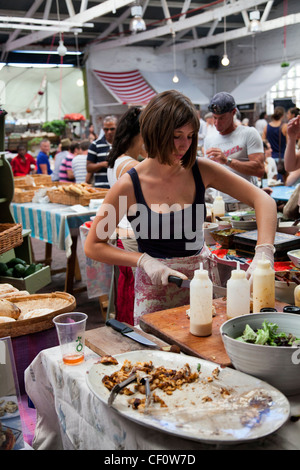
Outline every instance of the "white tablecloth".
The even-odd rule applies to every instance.
[[[86,347],[86,359],[83,364],[76,366],[67,366],[62,363],[59,346],[41,351],[25,372],[25,384],[27,393],[33,402],[37,410],[37,424],[33,447],[40,450],[74,449],[81,450],[181,450],[226,449],[275,450],[300,450],[300,420],[295,422],[289,421],[276,432],[267,437],[248,443],[230,446],[218,446],[205,444],[172,436],[165,433],[150,429],[130,421],[123,417],[103,403],[91,392],[86,382],[86,373],[100,357]],[[290,398],[292,415],[300,415],[300,396]]]
[[[13,215],[17,223],[21,223],[24,229],[30,229],[32,237],[54,245],[58,248],[66,252],[66,257],[71,256],[72,238],[72,230],[75,230],[77,235],[80,226],[96,214],[96,210],[91,210],[83,206],[81,212],[72,210],[72,206],[68,206],[60,204],[47,203],[43,204],[35,203],[26,203],[20,204],[12,202],[11,207]]]

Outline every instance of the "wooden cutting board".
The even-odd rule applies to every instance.
[[[220,364],[222,366],[231,366],[230,358],[227,356],[219,330],[221,325],[227,320],[226,313],[226,298],[219,298],[212,301],[216,312],[213,318],[212,335],[207,337],[197,337],[192,335],[189,330],[189,318],[186,312],[190,305],[185,306],[143,315],[140,320],[140,327],[146,332],[154,335],[170,344],[174,344],[179,346],[182,352],[197,357]],[[278,311],[282,311],[282,307],[287,304],[276,302],[276,307]]]
[[[126,352],[139,350],[152,349],[133,340],[127,337],[107,326],[103,326],[95,329],[86,331],[85,336],[85,344],[93,351],[101,356],[106,355],[112,355],[126,353]],[[139,329],[131,327],[134,331],[156,343],[159,348],[167,346],[167,343],[155,337],[152,336]]]

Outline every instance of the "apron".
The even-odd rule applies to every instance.
[[[143,269],[137,268],[135,278],[135,292],[134,315],[134,325],[137,325],[141,316],[147,313],[174,308],[190,304],[190,290],[186,288],[180,288],[171,283],[165,286],[153,286],[150,279]],[[171,268],[185,274],[190,281],[193,278],[195,270],[200,268],[200,263],[203,262],[203,269],[208,270],[211,281],[215,284],[219,284],[219,276],[218,274],[217,261],[205,243],[199,254],[188,257],[180,257],[168,259],[157,259],[162,263],[167,265]]]

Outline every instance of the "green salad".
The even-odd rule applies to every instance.
[[[271,346],[296,346],[300,345],[300,338],[295,337],[292,333],[287,334],[283,332],[277,332],[278,328],[277,324],[269,322],[265,320],[262,324],[262,328],[254,330],[247,324],[242,335],[234,339],[239,341],[254,344],[266,345]]]

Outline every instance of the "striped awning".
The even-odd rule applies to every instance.
[[[148,103],[152,97],[156,96],[156,92],[151,88],[142,75],[139,70],[135,70],[126,72],[105,72],[97,70],[94,70],[94,74],[99,78],[101,82],[106,88],[115,98],[120,104],[136,104],[143,105]]]

